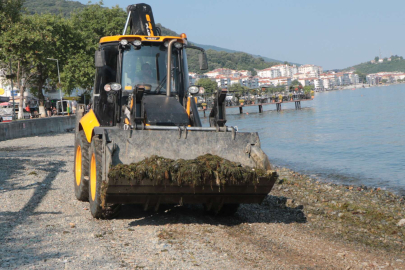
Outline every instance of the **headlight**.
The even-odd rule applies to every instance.
[[[181,43],[177,42],[174,43],[175,48],[179,49],[183,47],[183,45]]]
[[[104,90],[108,92],[112,90],[114,91],[118,91],[122,89],[121,85],[118,83],[108,83],[110,84],[106,84],[104,87]]]
[[[121,85],[118,83],[112,83],[111,86],[111,90],[116,91],[122,90],[121,89]]]
[[[124,39],[123,38],[120,42],[121,45],[124,46],[128,45],[128,40]]]
[[[169,42],[167,41],[165,41],[164,44],[165,47],[168,47]]]
[[[197,86],[191,86],[188,88],[188,92],[192,95],[194,95],[198,93],[199,91],[199,87]]]
[[[133,45],[137,46],[141,46],[142,43],[141,40],[134,40],[133,43]]]

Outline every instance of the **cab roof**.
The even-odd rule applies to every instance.
[[[136,39],[138,39],[142,41],[155,42],[163,42],[167,40],[177,39],[180,43],[185,43],[185,40],[183,38],[176,36],[153,36],[133,35],[115,35],[117,36],[112,36],[102,37],[100,40],[100,44],[112,42],[118,42],[124,39],[126,39],[131,42],[132,41]]]

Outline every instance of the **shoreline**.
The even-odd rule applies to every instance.
[[[380,250],[402,254],[405,249],[405,196],[395,194],[389,191],[360,185],[348,185],[323,182],[284,167],[275,168],[279,176],[279,181],[275,184],[267,199],[262,203],[273,208],[288,208],[301,210],[303,215],[303,222],[307,222],[309,226],[324,236],[351,243],[355,243]]]
[[[405,197],[405,186],[401,186],[389,187],[381,185],[374,185],[368,184],[363,182],[360,177],[352,177],[356,183],[349,183],[339,179],[338,177],[334,178],[321,176],[316,172],[303,172],[302,170],[294,168],[288,165],[273,163],[270,161],[272,166],[274,170],[283,169],[289,170],[312,179],[312,180],[317,181],[324,184],[330,184],[344,186],[353,186],[360,187],[368,189],[380,189],[392,193],[397,196],[401,197]],[[345,175],[338,175],[342,177],[348,177]]]
[[[329,89],[325,89],[321,91],[315,91],[319,93],[322,92],[324,92],[340,90],[352,90],[363,89],[378,87],[392,86],[393,85],[405,84],[405,82],[396,82],[394,83],[388,83],[376,85],[377,84],[372,85],[365,83],[353,84],[349,85],[339,86],[337,88]]]

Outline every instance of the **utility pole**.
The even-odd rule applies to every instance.
[[[50,60],[58,62],[57,63],[58,78],[59,82],[60,97],[61,105],[61,114],[64,115],[63,112],[63,102],[62,97],[61,86],[60,75],[59,68],[58,59],[48,58],[46,59]]]
[[[13,84],[13,80],[12,67],[11,58],[10,61],[10,74],[11,86],[11,90],[13,105],[13,120],[15,120],[15,104],[14,95]]]

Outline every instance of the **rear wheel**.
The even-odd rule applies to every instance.
[[[89,194],[90,210],[93,217],[97,218],[106,219],[110,219],[118,215],[121,205],[117,204],[108,204],[102,205],[103,196],[106,194],[102,194],[102,153],[101,155],[102,142],[98,137],[94,137],[92,141],[89,153],[89,174],[90,178],[89,185]]]
[[[90,145],[87,141],[83,130],[80,130],[76,137],[75,144],[75,151],[74,174],[74,189],[76,198],[81,201],[88,201],[88,194],[89,196],[88,187],[88,179],[89,157],[88,153]]]

